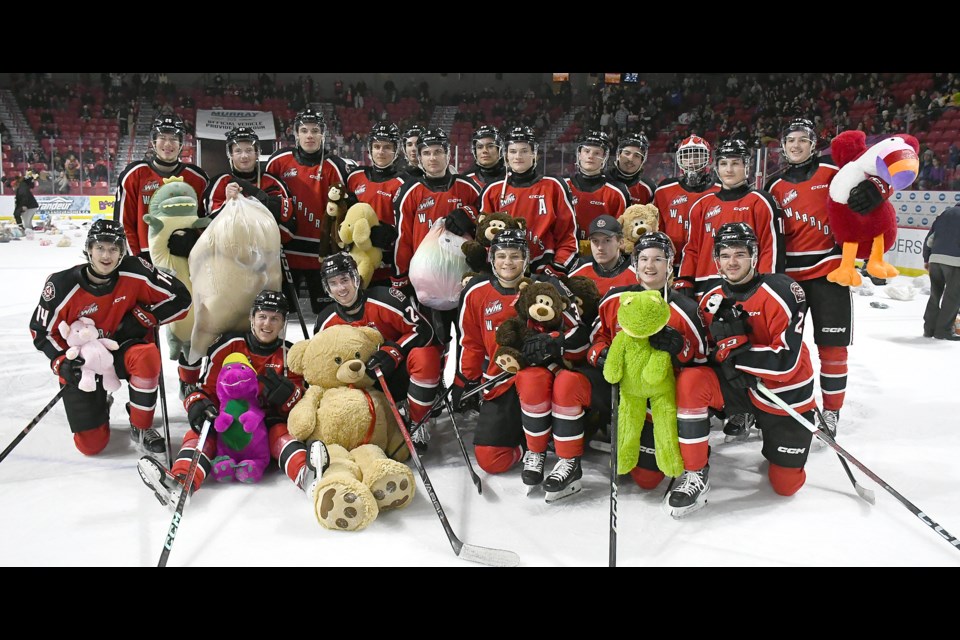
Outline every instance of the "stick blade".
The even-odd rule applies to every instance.
[[[461,559],[489,566],[500,567],[513,567],[518,566],[520,561],[519,557],[516,553],[507,550],[490,548],[464,543],[458,555]]]
[[[876,500],[875,495],[873,491],[864,487],[858,483],[854,483],[854,487],[858,495],[863,499],[872,505],[876,505]]]

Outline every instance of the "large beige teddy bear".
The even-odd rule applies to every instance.
[[[371,238],[371,229],[379,224],[379,219],[375,211],[369,204],[361,202],[353,205],[349,208],[339,228],[340,244],[342,248],[347,249],[356,262],[362,281],[363,288],[369,287],[373,274],[382,261],[382,250],[372,245]]]
[[[632,205],[626,208],[624,212],[617,220],[622,225],[624,240],[624,251],[628,256],[632,254],[635,242],[643,235],[650,232],[659,231],[659,212],[656,206],[649,204],[643,205]]]
[[[371,388],[375,385],[366,374],[364,364],[384,341],[381,334],[373,328],[336,325],[294,345],[288,353],[288,365],[291,371],[302,375],[309,386],[305,395],[290,412],[287,425],[290,434],[304,442],[321,439],[327,446],[332,462],[313,493],[317,520],[326,528],[341,530],[359,530],[370,524],[380,511],[409,505],[416,491],[412,470],[402,462],[409,454],[383,392]],[[385,452],[395,452],[391,460]]]

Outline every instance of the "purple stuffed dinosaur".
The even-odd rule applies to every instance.
[[[216,457],[213,461],[212,475],[218,482],[228,482],[234,479],[247,483],[259,482],[270,461],[270,455],[264,411],[258,402],[259,384],[256,372],[244,354],[234,353],[226,357],[216,384],[221,410],[214,423],[214,429],[218,432]]]

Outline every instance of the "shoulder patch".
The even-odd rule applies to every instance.
[[[52,281],[47,281],[42,292],[42,299],[47,302],[49,302],[55,298],[56,294],[55,286]]]
[[[801,286],[795,281],[790,283],[790,289],[795,298],[797,302],[801,302],[805,301],[805,293]]]
[[[153,264],[143,258],[139,256],[138,257],[139,260],[145,268],[152,273],[153,272],[155,268]]]
[[[398,301],[403,302],[406,300],[405,294],[399,290],[393,287],[389,287],[388,290],[389,294],[397,299]]]

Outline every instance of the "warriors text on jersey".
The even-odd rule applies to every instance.
[[[203,216],[203,194],[208,183],[208,175],[199,167],[192,164],[178,163],[170,174],[159,174],[152,164],[146,161],[140,161],[129,164],[119,176],[113,219],[122,222],[131,254],[135,256],[146,252],[149,256],[148,227],[142,217],[149,212],[149,203],[153,194],[162,184],[165,177],[182,177],[186,183],[193,187],[197,195],[199,208],[198,215]]]
[[[475,210],[480,193],[471,182],[449,173],[441,179],[425,178],[404,184],[398,192],[394,203],[398,234],[394,251],[394,270],[399,281],[407,276],[411,259],[422,241],[436,221],[465,205]]]
[[[82,264],[49,276],[30,322],[30,328],[35,346],[53,360],[68,348],[58,329],[61,321],[69,324],[83,316],[93,320],[102,337],[112,337],[124,316],[138,305],[147,309],[161,324],[184,319],[191,304],[191,297],[185,286],[177,279],[157,269],[150,263],[138,257],[127,256],[121,262],[110,283],[103,285],[92,285],[84,273],[88,265]]]
[[[707,193],[717,193],[721,186],[715,183],[705,184],[703,189],[699,191],[690,191],[680,179],[675,177],[664,179],[657,188],[654,196],[653,203],[659,211],[659,230],[667,234],[673,243],[675,249],[674,264],[679,266],[687,240],[689,227],[689,218],[688,213],[694,202]]]
[[[765,385],[800,414],[815,408],[814,391],[814,374],[807,345],[802,341],[807,304],[804,292],[798,283],[784,274],[763,274],[758,275],[745,285],[731,287],[726,281],[710,290],[701,298],[700,307],[708,327],[714,317],[708,310],[725,298],[740,304],[747,315],[749,348],[736,351],[735,368],[758,377]],[[766,412],[778,415],[788,415],[755,389],[750,389],[750,396],[754,405]]]
[[[783,221],[786,249],[786,273],[796,280],[803,281],[824,276],[841,266],[841,248],[837,245],[827,222],[826,202],[828,197],[829,184],[838,171],[836,166],[820,162],[815,157],[811,164],[803,167],[792,167],[769,183],[766,189],[774,198],[783,212]]]
[[[280,178],[286,186],[291,198],[296,225],[296,233],[284,249],[291,269],[304,270],[315,270],[321,268],[320,251],[322,230],[326,217],[327,194],[331,185],[339,183],[346,184],[347,177],[353,166],[337,156],[331,156],[319,161],[320,153],[316,162],[308,159],[296,148],[285,148],[274,153],[265,167],[266,171]]]
[[[523,218],[526,222],[526,231],[530,254],[531,272],[541,271],[552,263],[557,270],[567,272],[572,265],[578,252],[576,219],[569,190],[563,180],[550,176],[541,177],[533,175],[522,177],[512,174],[507,178],[505,189],[503,179],[487,185],[481,195],[481,213],[505,212],[516,218]]]
[[[757,237],[759,248],[759,256],[756,269],[761,273],[783,272],[783,243],[779,208],[768,193],[745,186],[704,195],[690,207],[690,230],[679,271],[679,277],[687,279],[699,286],[712,279],[719,278],[713,254],[714,245],[713,240],[717,230],[724,224],[732,222],[744,222],[750,225]]]
[[[605,214],[618,218],[630,203],[630,195],[625,185],[618,181],[608,180],[602,176],[592,177],[585,177],[578,174],[564,179],[570,191],[575,211],[579,240],[586,240],[588,231],[591,223],[595,218]]]

